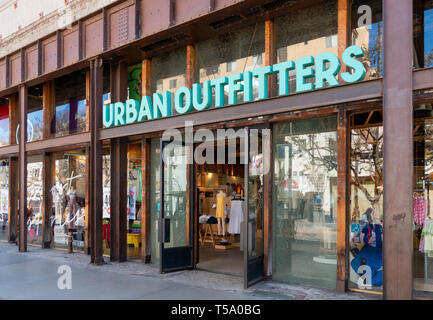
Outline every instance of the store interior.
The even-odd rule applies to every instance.
[[[241,146],[242,141],[226,142],[225,149],[226,160],[224,164],[216,164],[216,151],[222,151],[220,147],[212,146],[215,154],[215,164],[195,164],[196,190],[196,206],[199,226],[198,247],[199,262],[197,268],[213,272],[239,276],[243,276],[244,261],[243,244],[244,237],[243,230],[243,221],[245,180],[245,164],[240,164],[243,153]],[[237,157],[233,157],[232,161],[228,161],[228,154],[234,155],[234,151]]]

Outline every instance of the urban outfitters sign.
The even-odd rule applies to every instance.
[[[357,59],[364,56],[363,50],[357,46],[349,46],[342,55],[342,61],[334,54],[330,52],[320,53],[315,57],[309,56],[292,61],[288,61],[270,66],[263,67],[242,73],[238,73],[207,81],[202,84],[193,84],[193,88],[181,87],[174,93],[168,91],[153,94],[153,99],[148,96],[143,96],[140,102],[134,99],[130,99],[125,102],[118,102],[103,106],[103,124],[106,128],[172,116],[172,103],[178,114],[207,110],[212,106],[214,89],[214,108],[225,107],[225,91],[228,95],[228,105],[238,105],[238,93],[243,93],[243,102],[253,102],[253,79],[256,78],[258,82],[258,99],[268,99],[268,75],[278,74],[279,80],[279,96],[289,95],[289,70],[296,70],[296,93],[306,92],[325,87],[325,82],[332,86],[338,86],[339,82],[337,78],[343,62],[352,72],[341,73],[341,77],[347,84],[364,80],[366,72],[364,65]],[[307,82],[307,80],[315,77],[315,82]]]

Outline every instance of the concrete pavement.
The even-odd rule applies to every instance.
[[[138,262],[114,263],[108,263],[102,266],[94,266],[89,264],[89,257],[79,253],[68,254],[64,251],[42,249],[30,246],[27,253],[19,253],[16,246],[0,241],[0,299],[14,300],[19,299],[61,299],[132,300],[142,299],[151,300],[232,300],[283,299],[291,300],[306,299],[369,299],[373,297],[353,293],[340,295],[332,291],[279,284],[268,282],[257,285],[247,290],[243,289],[242,278],[233,276],[222,275],[199,270],[185,271],[161,275],[155,266],[144,265]],[[58,286],[59,277],[58,268],[65,265],[70,266],[72,273],[72,290],[60,290]]]

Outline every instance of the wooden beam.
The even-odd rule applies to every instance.
[[[18,229],[18,198],[17,193],[18,195],[18,159],[15,157],[9,157],[9,176],[8,205],[8,241],[11,243],[16,243],[17,239]]]
[[[351,33],[351,0],[338,0],[338,55],[341,61],[343,54],[347,47],[351,45],[352,38]],[[341,67],[340,74],[347,71],[347,67],[343,64]],[[340,76],[340,81],[344,81],[341,78]]]
[[[53,129],[55,129],[54,122],[55,124],[55,88],[54,79],[44,83],[43,86],[43,139],[49,139],[55,133]]]
[[[342,293],[348,291],[349,267],[349,238],[348,234],[349,222],[349,204],[350,200],[349,191],[349,171],[350,161],[349,157],[350,139],[350,132],[348,116],[347,112],[344,110],[344,106],[340,106],[338,114],[337,143],[338,164],[337,191],[338,195],[337,200],[337,280],[336,287],[337,291]]]
[[[276,62],[275,38],[274,25],[274,20],[269,19],[265,21],[265,49],[264,58],[265,66],[273,66]],[[277,79],[275,75],[268,75],[268,93],[269,97],[273,97],[276,93],[275,91],[276,87]]]
[[[147,58],[142,61],[142,96],[150,96],[152,95],[151,84],[151,76],[152,60],[148,58]]]
[[[90,123],[90,109],[91,89],[91,82],[90,69],[86,70],[86,101],[85,99],[86,105],[86,131],[89,131],[91,126]]]
[[[196,80],[196,55],[195,46],[191,44],[188,44],[186,48],[186,60],[187,58],[186,65],[186,86],[191,89]]]
[[[383,251],[383,268],[384,272],[383,289],[384,298],[392,300],[413,299],[413,200],[412,196],[413,190],[413,60],[413,2],[405,0],[383,0],[384,32],[384,84],[383,88],[384,102],[384,157],[384,193],[383,206],[384,210]]]
[[[53,153],[49,153],[43,152],[43,177],[42,216],[42,248],[50,248],[53,246],[54,240],[52,236],[51,223],[50,219],[52,215],[53,204],[53,200],[51,190],[55,183],[55,159]]]
[[[19,89],[19,116],[20,120],[19,151],[19,199],[20,203],[19,210],[19,252],[27,252],[27,222],[26,218],[27,212],[27,157],[25,149],[25,145],[27,138],[27,108],[28,104],[27,97],[27,87],[22,85]]]
[[[142,154],[141,158],[142,176],[142,200],[141,213],[142,235],[142,263],[150,263],[151,259],[151,209],[150,197],[151,179],[151,140],[143,137],[142,140]]]

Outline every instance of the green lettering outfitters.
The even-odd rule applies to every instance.
[[[325,81],[331,87],[340,85],[337,77],[341,68],[341,60],[332,52],[319,53],[316,57],[308,56],[292,61],[288,61],[269,66],[206,81],[202,84],[193,84],[192,89],[185,87],[180,87],[173,96],[173,92],[154,93],[152,98],[148,96],[143,96],[140,102],[130,98],[126,103],[118,102],[103,106],[103,124],[105,128],[130,124],[150,120],[168,117],[172,116],[172,107],[174,102],[174,108],[178,114],[185,114],[194,111],[203,111],[211,108],[213,96],[212,87],[215,93],[215,108],[225,107],[225,87],[228,86],[228,105],[234,105],[253,101],[253,79],[257,77],[258,85],[258,100],[268,99],[268,75],[278,74],[279,80],[279,96],[288,95],[290,91],[289,84],[289,70],[296,70],[296,93],[300,93],[325,88]],[[364,56],[363,50],[357,46],[349,46],[342,55],[342,61],[352,72],[341,73],[341,77],[347,84],[361,81],[365,78],[366,70],[363,64],[357,59]],[[239,92],[243,92],[243,101],[238,101]],[[315,82],[306,82],[311,78],[315,78]]]

